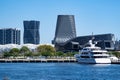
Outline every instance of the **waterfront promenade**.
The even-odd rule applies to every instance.
[[[43,59],[45,58],[41,59],[0,59],[0,63],[62,63],[67,62],[72,63],[70,62],[74,63],[72,62],[77,62],[75,58],[73,57],[69,58],[47,58]],[[120,59],[117,61],[112,61],[111,64],[120,64]]]
[[[41,63],[54,62],[76,62],[76,59],[74,58],[52,58],[54,59],[50,58],[46,58],[48,59],[0,59],[0,63]]]

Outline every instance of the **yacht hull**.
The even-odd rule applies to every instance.
[[[87,58],[89,59],[84,58],[80,58],[76,60],[80,63],[91,64],[111,64],[111,62],[110,58],[95,58],[97,59],[91,58]]]

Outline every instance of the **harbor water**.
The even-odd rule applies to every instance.
[[[120,65],[118,64],[86,64],[70,63],[0,63],[0,80],[120,80]]]

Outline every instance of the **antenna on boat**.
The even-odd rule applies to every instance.
[[[93,31],[92,34],[92,40],[91,38],[92,42],[92,43],[96,44],[100,41],[94,41],[93,43],[93,41],[95,38],[93,34]]]
[[[92,41],[95,39],[92,31]]]
[[[92,31],[92,36],[91,40],[93,44],[97,44],[98,43],[94,41],[95,38],[93,33]]]

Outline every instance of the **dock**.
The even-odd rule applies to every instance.
[[[77,62],[76,59],[0,59],[0,63],[55,63],[55,62],[57,63],[61,63],[70,62],[68,63],[73,62]]]

